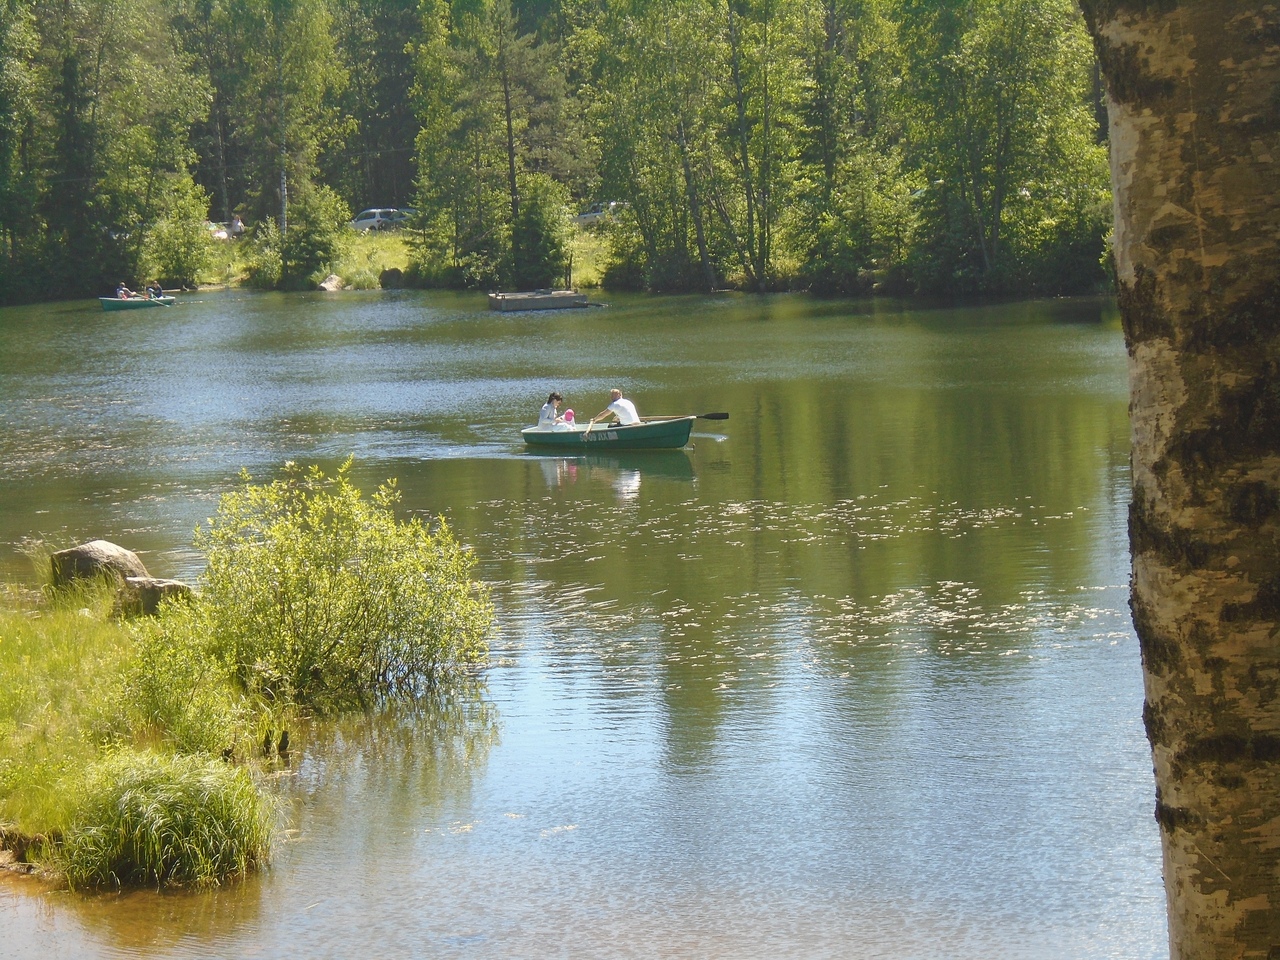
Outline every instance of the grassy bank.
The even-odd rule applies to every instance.
[[[184,699],[199,710],[213,708],[208,722],[217,741],[246,758],[253,733],[274,711],[206,675],[204,687],[171,686],[173,675],[153,677],[149,685],[146,648],[138,629],[114,616],[114,588],[103,581],[56,593],[5,588],[0,597],[0,687],[0,836],[19,857],[81,886],[133,883],[214,883],[264,862],[270,855],[274,800],[256,785],[257,763],[233,763],[207,751],[182,752],[170,742],[161,698]]]
[[[342,278],[346,287],[363,290],[379,288],[382,272],[393,269],[407,271],[409,263],[409,237],[406,231],[359,232],[351,231],[343,254],[333,266],[333,272]],[[604,234],[598,229],[575,229],[571,235],[570,250],[573,284],[579,288],[597,288],[602,280],[606,249]],[[246,280],[249,240],[233,241],[228,240],[215,243],[208,269],[200,277],[201,284],[211,286],[238,286]]]
[[[275,828],[275,802],[260,774],[289,757],[288,729],[297,733],[299,718],[418,695],[460,676],[484,658],[493,614],[484,587],[470,579],[474,560],[445,527],[395,519],[397,492],[390,481],[368,498],[349,482],[350,461],[334,477],[288,465],[277,482],[243,485],[223,498],[217,515],[196,537],[209,562],[195,596],[162,604],[157,617],[118,620],[113,580],[56,589],[0,588],[0,592],[0,843],[76,886],[214,884],[267,861]]]

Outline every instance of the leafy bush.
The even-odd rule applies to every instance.
[[[273,803],[257,789],[249,770],[208,758],[192,756],[166,756],[150,752],[122,751],[110,754],[89,768],[79,789],[75,813],[55,857],[72,887],[135,884],[210,886],[229,876],[241,875],[269,858],[274,815]]]
[[[256,226],[252,239],[249,242],[249,251],[246,257],[245,267],[247,284],[255,289],[266,290],[275,289],[280,283],[282,268],[281,238],[275,219],[269,218]]]
[[[194,286],[200,275],[208,269],[214,241],[205,226],[209,203],[207,194],[186,175],[170,183],[162,204],[162,215],[147,237],[143,260],[144,272],[150,277],[162,280],[167,286]]]
[[[525,178],[519,210],[519,217],[513,225],[512,238],[513,283],[517,291],[562,285],[566,270],[568,241],[567,192],[564,187],[546,175],[535,175]]]
[[[313,288],[330,271],[332,266],[344,252],[350,234],[346,225],[351,216],[350,210],[334,190],[326,186],[307,189],[290,208],[288,229],[280,245],[282,264],[279,285],[285,289]]]
[[[434,533],[419,520],[397,521],[392,508],[400,496],[391,480],[367,500],[350,481],[350,459],[329,479],[317,466],[306,470],[288,463],[283,479],[257,486],[243,473],[244,487],[223,496],[217,517],[197,532],[196,546],[209,554],[201,592],[189,610],[168,609],[192,620],[186,627],[208,637],[213,651],[245,687],[273,699],[314,705],[366,702],[377,695],[418,691],[439,677],[484,658],[493,613],[484,587],[470,578],[475,558],[456,541],[442,520]]]
[[[350,238],[346,225],[350,218],[350,211],[338,195],[328,187],[309,188],[290,206],[288,232],[283,234],[274,220],[269,218],[257,226],[246,262],[247,283],[258,289],[311,289],[327,274],[344,253]]]

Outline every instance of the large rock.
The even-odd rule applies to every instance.
[[[125,616],[155,615],[162,600],[169,597],[179,597],[185,599],[191,596],[192,590],[190,586],[182,581],[147,577],[127,577],[119,599],[120,610]]]
[[[401,289],[405,285],[403,272],[399,268],[391,267],[381,271],[379,278],[380,287],[384,289]]]
[[[135,553],[105,540],[95,540],[52,554],[51,561],[53,582],[55,586],[62,586],[78,579],[111,576],[122,582],[131,577],[148,578],[149,574],[139,557]]]
[[[344,286],[344,281],[337,274],[332,274],[319,284],[319,289],[329,292],[335,292],[343,290]]]

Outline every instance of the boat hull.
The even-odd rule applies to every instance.
[[[588,451],[651,449],[672,449],[687,445],[695,416],[648,419],[636,425],[622,426],[597,424],[588,430],[587,425],[575,426],[567,430],[549,430],[530,427],[522,430],[522,437],[528,446],[535,449]]]
[[[99,298],[103,311],[111,311],[156,308],[163,306],[170,306],[175,302],[175,298],[170,296],[149,299],[141,297],[124,299],[118,298]]]

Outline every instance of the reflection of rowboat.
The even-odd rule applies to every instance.
[[[533,426],[522,430],[523,439],[529,447],[583,450],[613,450],[679,448],[687,444],[696,415],[678,417],[646,418],[639,423],[627,426],[599,424],[593,425],[558,425],[555,429]]]
[[[125,299],[119,298],[99,298],[104,311],[129,310],[172,305],[176,299],[170,295],[157,298],[133,297]]]
[[[683,449],[621,450],[607,446],[598,449],[594,444],[587,443],[578,448],[529,447],[528,454],[538,459],[546,472],[549,466],[557,476],[571,466],[575,472],[573,480],[582,475],[608,475],[637,471],[647,479],[694,480],[693,462]]]

